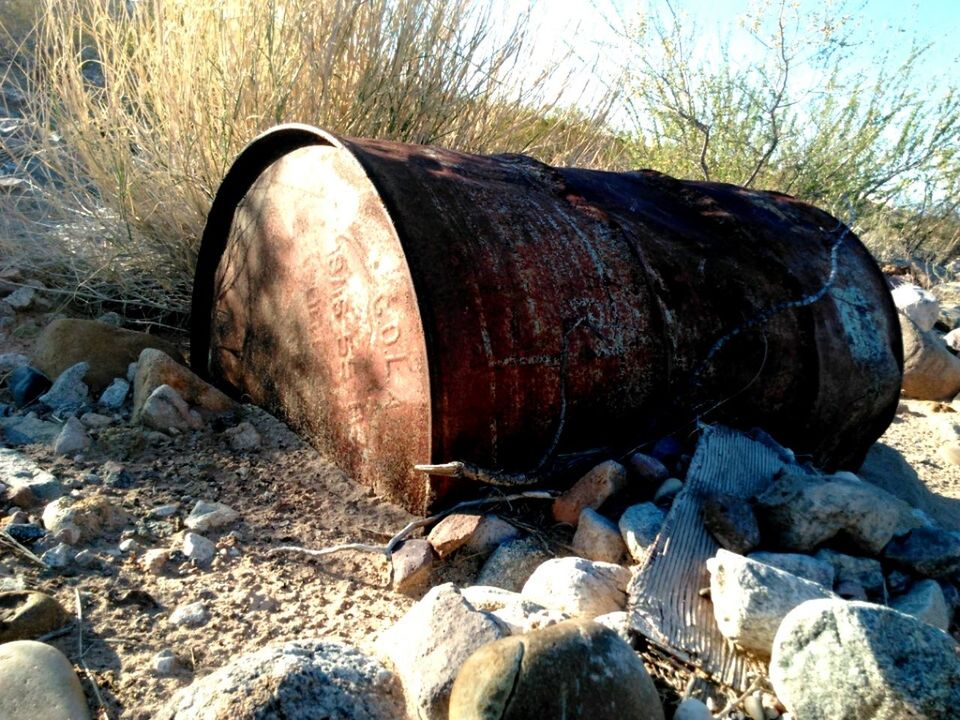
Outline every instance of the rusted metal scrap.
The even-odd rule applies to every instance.
[[[233,393],[279,414],[354,477],[417,513],[452,500],[466,483],[451,477],[426,477],[412,466],[457,460],[510,473],[540,468],[545,453],[574,454],[600,446],[623,450],[701,417],[741,427],[763,426],[781,442],[827,467],[855,466],[894,416],[900,386],[902,351],[896,312],[877,266],[857,238],[832,216],[787,196],[713,183],[680,181],[652,171],[616,173],[548,166],[522,156],[477,157],[432,147],[336,137],[315,128],[294,124],[269,131],[252,142],[235,161],[216,196],[204,234],[194,286],[192,341],[193,367]]]

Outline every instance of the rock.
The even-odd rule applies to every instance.
[[[51,444],[61,431],[61,426],[56,423],[44,421],[39,418],[32,412],[25,416],[17,416],[0,418],[0,426],[4,431],[4,435],[8,443],[12,445],[43,444]]]
[[[29,365],[29,358],[21,353],[7,352],[9,353],[0,353],[0,374],[6,374]],[[8,384],[9,386],[9,377]]]
[[[79,566],[88,568],[97,566],[99,564],[100,560],[96,554],[89,550],[85,549],[77,553],[73,561]]]
[[[713,720],[713,715],[706,705],[701,701],[695,698],[686,698],[679,704],[673,717],[673,720]]]
[[[623,610],[626,602],[626,586],[630,578],[630,572],[621,566],[610,563],[591,561],[575,557],[565,557],[546,561],[537,568],[523,586],[521,593],[524,597],[548,608],[558,610],[571,616],[592,618],[607,613]]]
[[[939,452],[940,457],[950,464],[956,465],[960,465],[960,443],[951,443],[940,447]]]
[[[624,512],[619,521],[619,528],[623,539],[630,555],[635,562],[642,562],[649,548],[655,540],[665,518],[665,512],[651,502],[647,502],[631,506]]]
[[[250,422],[244,421],[233,427],[226,430],[223,434],[227,439],[229,445],[234,451],[241,452],[247,452],[260,449],[262,442],[261,436],[254,426]]]
[[[349,720],[395,720],[403,717],[403,701],[394,675],[374,659],[347,645],[322,639],[304,639],[275,644],[238,658],[211,674],[178,691],[155,715],[156,720],[198,720],[271,718]]]
[[[894,539],[882,550],[884,558],[916,574],[927,577],[945,577],[960,570],[960,533],[923,527],[914,529],[905,535]]]
[[[172,651],[168,649],[163,649],[154,655],[151,662],[154,673],[159,676],[168,676],[174,674],[177,662],[176,657]]]
[[[92,441],[88,435],[82,423],[76,417],[69,417],[65,423],[60,433],[55,440],[53,446],[53,452],[58,455],[73,455],[87,449],[92,445]]]
[[[815,557],[821,561],[829,563],[835,570],[835,583],[854,583],[862,587],[871,599],[882,599],[884,592],[885,580],[880,562],[872,558],[857,557],[839,553],[825,548],[818,551]]]
[[[212,502],[200,500],[195,505],[183,523],[186,527],[200,533],[226,526],[236,521],[239,517],[239,513],[227,505],[217,502]]]
[[[33,366],[52,378],[60,375],[66,368],[81,362],[87,363],[90,369],[85,379],[94,393],[101,393],[116,378],[125,376],[129,363],[135,360],[145,348],[155,348],[170,355],[179,356],[177,349],[167,341],[147,334],[119,328],[97,321],[62,318],[51,322],[37,338],[33,356]]]
[[[808,552],[840,535],[871,554],[878,554],[897,532],[915,523],[909,506],[889,493],[870,484],[841,477],[834,478],[788,473],[778,479],[757,498],[756,511],[764,539],[784,550]]]
[[[911,615],[924,622],[945,631],[949,629],[951,613],[948,609],[941,586],[934,580],[928,579],[917,582],[909,592],[891,601],[891,607],[906,614]]]
[[[67,544],[60,543],[55,546],[47,550],[42,554],[40,559],[47,567],[56,569],[66,567],[72,562],[74,555],[73,551]]]
[[[745,499],[726,494],[704,496],[702,504],[703,519],[705,527],[723,548],[735,553],[746,555],[760,544],[760,530],[752,508]]]
[[[86,404],[89,399],[88,385],[82,381],[90,367],[88,363],[82,362],[69,367],[58,376],[49,391],[37,398],[55,411],[64,411],[75,410]]]
[[[586,508],[581,512],[577,528],[572,541],[572,548],[579,556],[592,560],[613,563],[619,563],[626,552],[626,547],[616,524],[590,508]]]
[[[154,507],[147,514],[147,519],[161,519],[168,518],[178,513],[179,507],[175,502],[171,504],[166,504]]]
[[[956,351],[960,351],[960,327],[955,327],[945,335],[943,339],[947,346]]]
[[[656,491],[653,498],[654,503],[661,506],[669,506],[678,493],[683,489],[683,482],[676,478],[669,478],[662,483]]]
[[[393,554],[391,559],[393,566],[393,589],[404,594],[416,592],[424,588],[429,579],[433,565],[433,548],[428,541],[420,539],[411,539],[404,542]]]
[[[427,540],[439,558],[443,559],[467,543],[482,521],[482,516],[459,513],[454,513],[444,518],[433,527],[428,535]]]
[[[666,466],[657,458],[640,452],[631,454],[627,462],[627,466],[637,478],[641,484],[652,489],[659,486],[670,477],[670,473]]]
[[[660,720],[664,717],[656,689],[639,658],[628,645],[607,628],[588,621],[569,621],[522,636],[506,638],[480,648],[464,664],[454,684],[450,701],[449,720],[526,720],[530,718],[589,718],[593,720],[621,720],[625,718]]]
[[[42,516],[44,526],[56,536],[66,526],[77,527],[79,534],[77,541],[93,541],[104,532],[119,530],[130,521],[129,515],[108,498],[99,494],[84,497],[76,501],[69,497],[63,497],[47,505],[44,509]]]
[[[141,566],[148,572],[155,575],[161,574],[169,558],[170,551],[166,548],[156,548],[145,551],[141,559]]]
[[[202,427],[202,421],[191,413],[189,406],[177,392],[174,388],[167,385],[159,385],[144,402],[137,416],[137,420],[144,425],[157,430],[186,432]]]
[[[197,627],[204,625],[209,621],[209,614],[203,602],[199,601],[179,606],[177,606],[168,618],[169,623],[176,626]]]
[[[943,341],[932,331],[922,332],[912,321],[901,317],[901,329],[904,351],[903,393],[905,397],[924,400],[950,400],[960,391],[960,360],[950,352]]]
[[[114,424],[114,419],[108,416],[92,412],[87,412],[80,419],[80,421],[85,427],[93,429],[101,429]]]
[[[129,364],[126,371],[125,379],[132,385],[135,381],[136,375],[138,371],[139,366],[138,362],[134,361]]]
[[[4,529],[6,533],[16,541],[26,545],[31,544],[44,536],[46,532],[43,528],[31,523],[10,523]]]
[[[37,291],[34,287],[18,287],[3,300],[14,310],[21,311],[28,310],[34,306],[37,300]]]
[[[955,718],[960,702],[960,661],[956,644],[949,635],[908,615],[874,604],[836,600],[816,600],[801,604],[786,616],[776,635],[770,667],[770,677],[777,696],[795,718],[829,718],[833,720],[899,720],[903,718]]]
[[[633,641],[632,634],[632,627],[630,621],[629,614],[625,611],[617,611],[598,616],[592,620],[597,623],[612,630],[625,642],[632,645]]]
[[[832,564],[824,560],[802,554],[789,553],[755,552],[748,555],[748,558],[772,566],[801,578],[817,583],[829,590],[833,588],[836,575],[836,570]]]
[[[33,498],[39,502],[51,501],[61,496],[64,491],[62,484],[55,476],[43,470],[34,462],[17,450],[9,449],[0,449],[0,476],[15,494],[21,489],[26,489]],[[19,507],[31,507],[14,502]]]
[[[838,596],[846,600],[868,601],[867,593],[864,587],[858,583],[848,580],[836,582],[835,591]]]
[[[119,551],[125,553],[131,553],[135,555],[142,553],[145,549],[143,545],[134,538],[125,538],[118,545]]]
[[[721,549],[714,558],[707,561],[707,568],[710,573],[710,588],[714,614],[720,633],[745,650],[765,659],[769,657],[778,626],[789,611],[807,600],[835,597],[832,592],[822,586],[760,562]]]
[[[182,551],[185,556],[198,564],[202,565],[211,561],[216,553],[216,547],[213,542],[199,534],[192,532],[187,532],[184,536],[182,547]]]
[[[83,690],[70,662],[61,652],[49,645],[31,640],[23,640],[0,644],[0,696],[3,700],[2,717],[36,720],[91,720]]]
[[[137,372],[134,383],[133,420],[138,421],[148,399],[156,389],[163,385],[167,385],[174,389],[189,405],[198,407],[203,411],[214,415],[236,409],[236,403],[224,394],[204,381],[185,367],[176,362],[170,355],[159,350],[147,348],[139,355]]]
[[[48,377],[31,367],[20,367],[12,372],[7,379],[7,384],[16,407],[20,408],[32,403],[51,388],[52,383]]]
[[[501,545],[506,542],[520,537],[520,531],[513,525],[494,514],[486,514],[481,517],[480,523],[467,542],[465,546],[468,552],[479,555],[488,555],[493,552]]]
[[[114,379],[108,387],[102,393],[98,401],[98,405],[109,410],[118,410],[123,406],[130,389],[130,384],[124,379],[118,377]]]
[[[913,284],[905,283],[894,288],[891,292],[894,302],[900,313],[911,320],[923,331],[930,331],[936,323],[940,312],[940,305],[935,295]]]
[[[913,579],[910,575],[894,569],[886,573],[886,585],[889,592],[894,595],[900,595],[904,594],[909,590],[913,583]]]
[[[10,592],[0,592],[0,644],[16,640],[33,639],[59,628],[65,624],[70,617],[57,600],[44,593],[31,591],[14,591]]]
[[[584,508],[596,509],[626,486],[627,477],[625,468],[617,462],[610,460],[596,466],[577,481],[574,485],[555,500],[552,509],[555,521],[574,525],[578,522],[580,514]]]
[[[512,635],[522,634],[567,620],[569,616],[564,613],[546,608],[539,604],[524,598],[521,594],[490,586],[470,586],[462,589],[461,593],[468,603],[476,609],[488,612],[503,623]]]
[[[514,538],[503,543],[494,551],[483,565],[476,581],[477,585],[493,586],[513,591],[519,591],[536,568],[551,556],[535,537]]]
[[[439,720],[446,720],[451,687],[455,677],[466,659],[482,645],[499,639],[507,634],[507,629],[487,613],[474,609],[451,582],[433,588],[396,623],[382,634],[376,642],[377,651],[391,661],[399,675],[404,691],[408,713],[412,717]]]
[[[112,460],[105,463],[100,470],[100,475],[103,479],[105,485],[113,489],[127,489],[133,486],[135,481],[133,477],[122,464]]]

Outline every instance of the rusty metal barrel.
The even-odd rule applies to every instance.
[[[897,314],[876,264],[856,236],[833,216],[788,196],[715,183],[678,180],[653,171],[617,173],[549,166],[517,154],[480,157],[433,147],[339,137],[305,125],[284,125],[259,136],[238,157],[219,189],[206,224],[196,272],[192,320],[192,363],[196,370],[238,396],[277,413],[356,479],[417,513],[449,500],[457,483],[416,473],[413,464],[462,460],[487,467],[521,471],[539,466],[544,456],[606,448],[612,455],[669,433],[688,432],[698,420],[765,429],[782,443],[825,467],[854,467],[892,419],[898,401],[903,361]]]

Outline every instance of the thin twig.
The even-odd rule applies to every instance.
[[[48,642],[48,641],[69,633],[73,630],[74,625],[71,623],[60,628],[49,632],[35,639],[39,642]]]
[[[270,553],[285,552],[295,552],[314,557],[320,557],[346,551],[357,551],[383,555],[390,560],[395,549],[417,529],[434,524],[450,514],[469,508],[518,500],[542,499],[547,500],[554,499],[558,494],[551,491],[528,491],[510,495],[484,498],[462,502],[436,514],[412,521],[398,532],[384,545],[372,545],[360,543],[348,543],[317,549],[313,549],[300,546],[282,546],[272,549]],[[393,568],[391,563],[391,582]]]
[[[94,694],[98,702],[100,713],[103,717],[109,718],[109,714],[95,678],[84,660],[83,633],[82,627],[83,621],[82,605],[80,592],[78,588],[74,588],[75,595],[77,626],[78,662],[91,685]]]
[[[758,676],[745,691],[733,700],[728,702],[726,706],[713,716],[715,718],[722,718],[742,704],[743,701],[756,690],[763,686],[765,679],[763,676]]]
[[[19,553],[39,566],[45,568],[48,566],[34,553],[20,543],[5,531],[0,533],[0,541],[13,551]]]

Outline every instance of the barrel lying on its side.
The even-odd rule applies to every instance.
[[[898,401],[903,354],[896,312],[879,270],[859,240],[835,218],[790,197],[720,184],[676,180],[652,171],[620,173],[554,168],[521,156],[477,157],[431,147],[338,138],[306,125],[279,126],[253,141],[236,160],[216,196],[203,239],[194,288],[192,356],[195,369],[249,400],[276,412],[356,478],[419,513],[449,493],[450,481],[427,481],[411,465],[457,459],[519,471],[535,466],[560,432],[556,452],[630,447],[677,429],[687,430],[696,418],[764,428],[783,443],[827,466],[854,466],[891,421]]]

